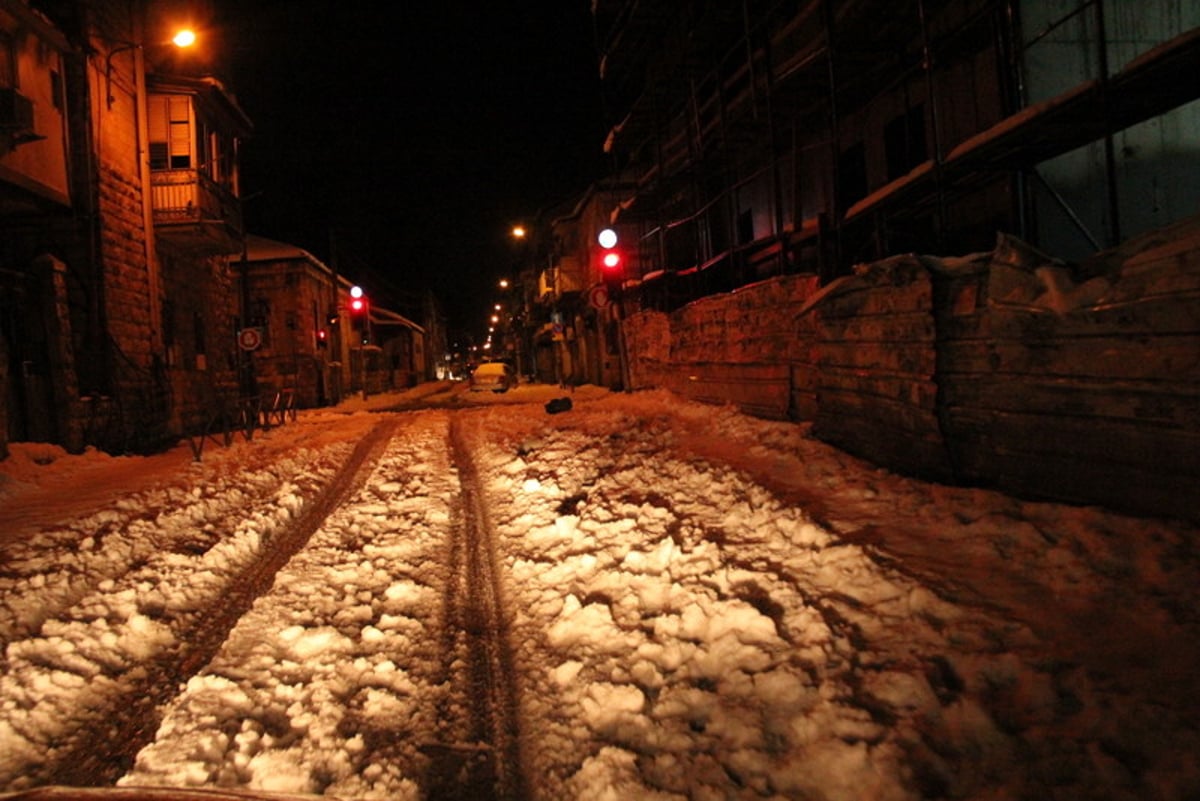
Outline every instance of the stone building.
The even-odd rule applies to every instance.
[[[238,266],[246,282],[246,299],[250,310],[249,323],[258,333],[255,346],[246,353],[252,364],[257,390],[295,389],[297,405],[309,407],[340,401],[345,389],[340,373],[342,341],[339,325],[329,323],[338,316],[339,295],[334,274],[330,268],[303,249],[250,234],[246,239],[246,249]]]
[[[65,294],[67,270],[64,258],[86,252],[83,225],[72,206],[75,192],[69,148],[66,82],[71,46],[62,32],[19,0],[0,1],[0,424],[0,457],[10,435],[34,439],[58,439],[68,435],[68,419],[53,406],[55,397],[78,394],[71,369],[55,373],[49,366],[73,356]],[[57,230],[62,246],[52,251],[42,243]]]
[[[626,187],[617,181],[598,181],[571,204],[548,209],[531,228],[532,263],[550,265],[530,280],[529,313],[522,319],[531,330],[534,375],[542,382],[575,385],[586,383],[620,387],[624,381],[618,323],[622,299],[616,286],[605,282],[605,271],[597,257],[594,232],[610,227],[609,212],[622,197]],[[635,234],[634,228],[614,226],[619,236]],[[622,238],[621,251],[627,247]]]
[[[0,0],[0,101],[8,104],[0,119],[0,327],[8,370],[3,374],[6,424],[0,438],[50,441],[76,451],[89,444],[116,451],[151,449],[174,438],[194,423],[211,396],[237,390],[239,360],[233,336],[240,325],[236,281],[229,258],[242,250],[236,147],[251,127],[230,93],[215,79],[170,75],[169,35],[143,4],[110,1],[27,4],[18,0]]]
[[[1200,67],[1200,5],[1174,2],[1147,4],[1129,0],[953,0],[750,2],[742,3],[600,0],[593,4],[605,101],[612,125],[605,147],[632,186],[608,211],[636,231],[637,248],[626,275],[654,308],[673,309],[693,299],[775,275],[811,272],[826,281],[858,265],[903,252],[954,254],[989,250],[1001,230],[1060,258],[1075,261],[1196,213],[1200,187],[1200,162],[1190,156],[1200,143],[1200,83],[1182,78]]]
[[[1200,519],[1200,358],[1200,159],[1200,81],[1200,5],[1122,0],[941,0],[700,3],[600,0],[593,4],[611,131],[605,145],[628,186],[577,237],[591,246],[601,219],[626,233],[623,340],[634,355],[631,382],[812,424],[813,435],[890,469],[947,482],[998,487],[1024,496],[1103,504],[1139,513]]]
[[[246,351],[257,392],[293,391],[297,406],[306,407],[335,404],[348,395],[365,390],[368,394],[409,387],[425,379],[427,368],[425,328],[365,298],[361,312],[352,309],[351,282],[302,248],[249,234],[241,261],[234,265],[245,276],[249,324],[256,334],[254,347]]]

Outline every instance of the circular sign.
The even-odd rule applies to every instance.
[[[257,328],[243,328],[238,333],[238,342],[240,347],[244,350],[250,351],[256,349],[261,345],[262,339],[260,330]]]
[[[611,299],[607,287],[600,285],[591,288],[587,294],[588,303],[594,308],[598,310],[602,310],[608,306]]]

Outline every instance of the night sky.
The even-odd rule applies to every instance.
[[[543,208],[577,196],[602,172],[604,135],[595,49],[588,0],[538,0],[480,3],[470,0],[374,3],[350,0],[280,0],[252,3],[218,0],[208,32],[213,66],[255,124],[255,135],[244,145],[242,189],[248,232],[299,245],[365,286],[395,310],[414,315],[419,291],[429,287],[444,303],[452,328],[482,327],[498,278],[510,272],[516,255],[508,231]]]

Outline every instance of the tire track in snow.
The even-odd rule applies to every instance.
[[[482,495],[481,483],[471,451],[455,416],[451,421],[450,444],[453,460],[459,471],[460,495],[448,558],[453,575],[445,599],[444,651],[446,660],[464,659],[466,684],[459,692],[466,695],[467,719],[458,722],[463,742],[431,745],[424,749],[433,761],[426,785],[431,798],[482,801],[517,801],[526,797],[520,750],[520,734],[516,682],[493,537]]]
[[[79,733],[72,743],[60,751],[54,763],[41,766],[45,777],[64,785],[110,784],[128,770],[140,749],[154,739],[159,722],[158,710],[177,695],[182,685],[212,659],[233,628],[258,597],[270,588],[275,576],[287,561],[308,542],[327,517],[363,485],[394,433],[399,421],[391,419],[381,422],[360,440],[344,465],[325,488],[290,525],[273,538],[264,554],[243,573],[234,589],[215,603],[207,614],[198,615],[199,625],[190,631],[175,632],[177,640],[186,645],[168,659],[145,665],[144,679],[134,682],[130,690],[112,698],[107,708],[93,718],[109,723]]]

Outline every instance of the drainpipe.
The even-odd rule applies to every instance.
[[[946,222],[946,214],[942,170],[943,157],[940,134],[940,119],[933,75],[933,55],[931,50],[925,4],[924,0],[917,0],[918,11],[922,40],[922,58],[925,77],[927,100],[930,111],[930,125],[932,133],[934,181],[937,198],[937,221],[936,244],[938,252],[942,252]]]
[[[1114,139],[1109,116],[1109,66],[1107,54],[1107,40],[1105,19],[1102,0],[1097,0],[1094,4],[1097,33],[1097,50],[1101,99],[1103,111],[1105,136],[1104,141],[1107,197],[1110,220],[1109,238],[1106,244],[1111,247],[1121,241],[1121,233]]]
[[[822,268],[820,274],[821,283],[826,284],[841,272],[841,249],[842,225],[840,204],[841,202],[839,161],[840,157],[840,125],[837,98],[837,77],[833,33],[834,17],[831,0],[823,0],[822,7],[826,49],[827,78],[829,82],[830,156],[831,176],[829,210],[829,218],[833,224],[831,264],[826,263],[827,256],[825,247],[821,249]]]
[[[161,266],[157,257],[157,251],[153,212],[153,188],[148,159],[148,96],[146,84],[145,56],[143,47],[137,47],[133,49],[135,90],[134,99],[135,144],[137,151],[137,165],[139,185],[142,189],[142,206],[144,237],[144,255],[146,262],[148,289],[151,300],[150,307],[150,348],[152,356],[160,355],[163,344],[162,327],[162,287]],[[143,19],[139,16],[135,21],[134,39],[141,42],[144,38]]]

